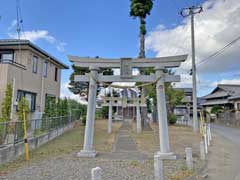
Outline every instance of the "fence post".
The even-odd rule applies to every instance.
[[[6,143],[5,140],[6,142],[7,132],[7,126],[9,125],[7,121],[6,123],[3,124],[2,122],[1,125],[3,125],[4,131],[3,129],[2,138],[2,144],[8,144],[8,140]],[[15,140],[15,136],[14,134],[14,138]]]
[[[186,155],[186,162],[188,170],[192,170],[193,169],[193,165],[192,152],[192,148],[187,148],[185,149]]]
[[[210,123],[209,125],[209,129],[210,141],[212,140],[211,127]]]
[[[36,135],[37,123],[38,119],[36,119],[34,120],[35,124],[34,131],[34,137]]]
[[[205,160],[206,159],[205,150],[204,143],[202,140],[200,143],[200,158],[201,160]]]
[[[46,127],[47,133],[49,130],[48,126],[49,122],[48,124],[48,118],[47,117],[45,118],[46,122]]]
[[[14,145],[16,143],[17,135],[17,131],[18,125],[17,127],[18,122],[15,122],[14,135]]]
[[[102,173],[103,173],[101,168],[99,167],[95,167],[97,168],[93,168],[91,171],[91,179],[94,180],[101,180],[102,178]]]
[[[208,145],[210,145],[211,139],[211,131],[210,124],[207,124],[207,133],[208,141]]]
[[[204,136],[204,140],[205,150],[206,154],[208,154],[208,147],[207,136],[205,132]]]
[[[154,170],[155,180],[163,180],[165,179],[164,175],[164,171],[163,160],[160,155],[156,154],[155,156],[154,154]]]

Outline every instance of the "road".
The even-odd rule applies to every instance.
[[[212,145],[210,148],[210,151],[208,159],[208,179],[211,180],[240,180],[240,129],[233,128],[229,127],[219,126],[221,125],[212,124],[213,135],[214,137]]]
[[[212,124],[212,128],[214,131],[216,133],[229,140],[238,145],[240,145],[240,129],[228,127],[220,126],[222,125]]]

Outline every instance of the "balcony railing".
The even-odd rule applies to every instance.
[[[0,59],[0,64],[11,64],[24,69],[27,68],[25,66],[12,60]]]

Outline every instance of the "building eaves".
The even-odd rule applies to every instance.
[[[39,52],[48,57],[61,67],[63,69],[69,69],[69,67],[65,64],[63,63],[59,60],[42,49],[28,40],[24,40],[10,39],[4,39],[0,40],[0,46],[13,46],[22,45],[26,45],[34,49]]]

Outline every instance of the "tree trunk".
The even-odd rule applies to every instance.
[[[140,18],[140,47],[139,58],[145,58],[145,33],[141,30],[141,26],[143,26],[145,30],[145,22],[144,18]]]
[[[145,22],[144,18],[140,17],[140,47],[139,58],[145,58]],[[141,123],[143,128],[149,129],[150,127],[147,121],[147,108],[145,107],[141,107],[141,118],[142,122]],[[145,98],[146,91],[145,87],[143,87],[141,91],[143,97],[144,96]]]
[[[140,47],[139,58],[145,58],[145,38],[144,34],[141,33],[140,36]]]

